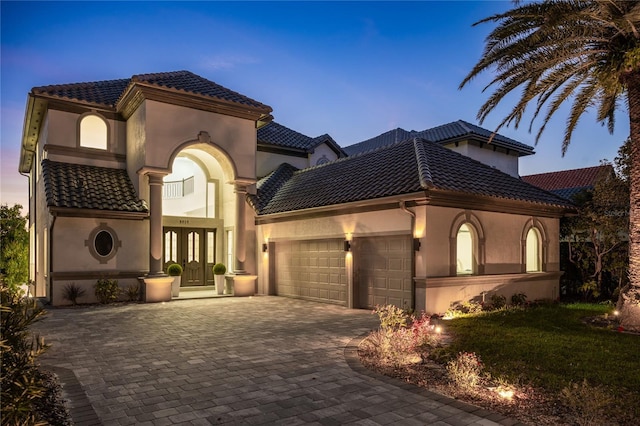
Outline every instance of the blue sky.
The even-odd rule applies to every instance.
[[[16,172],[27,93],[35,86],[124,78],[143,73],[188,70],[271,106],[276,121],[311,137],[328,133],[343,147],[398,127],[408,130],[421,130],[461,119],[477,124],[476,113],[489,94],[481,91],[492,76],[486,73],[459,91],[458,85],[481,56],[485,36],[492,29],[492,23],[471,27],[474,22],[513,6],[508,1],[337,2],[15,2],[1,1],[1,62],[0,203],[27,205],[27,179]],[[626,105],[620,105],[614,136],[596,122],[594,114],[584,115],[564,159],[560,154],[567,108],[560,111],[545,131],[534,156],[524,157],[520,163],[520,175],[597,165],[602,158],[612,160],[629,133]],[[536,136],[528,133],[528,121],[518,129],[504,128],[500,133],[533,146]],[[492,131],[510,106],[506,104],[491,114],[482,126]]]

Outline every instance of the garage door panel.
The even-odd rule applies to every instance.
[[[411,235],[403,235],[399,236],[367,237],[357,238],[357,250],[354,252],[357,284],[358,302],[361,308],[373,308],[377,305],[384,305],[391,304],[403,308],[409,308],[413,305],[412,270],[413,247]]]
[[[275,242],[276,269],[275,273],[276,283],[276,294],[284,296],[304,298],[313,300],[346,305],[347,295],[347,281],[342,240],[314,240],[279,242]]]

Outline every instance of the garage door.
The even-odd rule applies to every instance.
[[[275,242],[275,272],[276,294],[283,296],[293,297],[343,305],[347,304],[347,280],[343,239],[324,239],[318,240]]]
[[[411,235],[356,238],[354,250],[354,266],[358,306],[362,308],[373,308],[377,305],[391,304],[406,309],[413,307],[412,270],[413,252]]]

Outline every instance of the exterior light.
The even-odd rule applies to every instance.
[[[268,252],[268,245],[267,243],[263,243],[262,246],[262,252],[264,253]]]
[[[351,250],[351,245],[349,240],[345,240],[344,243],[344,251],[346,252],[350,252]]]
[[[619,311],[618,310],[614,310],[613,314],[615,315],[613,316],[618,316],[619,315]]]
[[[514,391],[511,389],[499,389],[498,392],[499,396],[503,398],[508,400],[512,400],[514,395]]]
[[[414,238],[413,241],[413,250],[416,251],[420,251],[421,245],[420,239],[418,238]]]
[[[441,334],[442,332],[442,327],[439,325],[438,324],[435,328],[435,332],[438,334]]]

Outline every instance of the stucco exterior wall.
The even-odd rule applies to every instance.
[[[521,247],[523,231],[533,216],[500,213],[483,211],[471,211],[477,217],[483,229],[485,237],[485,274],[497,274],[520,273],[523,260]],[[441,277],[450,275],[450,240],[454,218],[466,210],[445,207],[427,206],[425,233],[426,246],[425,253],[426,264],[425,275],[431,277]],[[546,271],[559,271],[559,220],[554,218],[535,217],[542,224],[549,243],[546,252]]]
[[[48,258],[49,248],[49,236],[48,232],[51,218],[48,211],[44,184],[42,177],[42,169],[41,162],[43,158],[44,152],[43,148],[48,138],[49,120],[49,113],[44,118],[40,131],[39,140],[36,150],[32,172],[32,189],[29,212],[31,221],[33,225],[34,236],[32,238],[35,246],[29,247],[33,254],[34,272],[29,276],[35,283],[35,296],[49,298],[49,270]]]
[[[515,154],[509,154],[499,151],[495,151],[491,148],[483,148],[464,142],[460,142],[457,147],[455,144],[447,145],[445,146],[453,151],[454,151],[474,159],[490,166],[498,169],[514,177],[519,177],[518,160],[518,156]]]
[[[120,220],[97,218],[77,218],[57,217],[53,234],[56,244],[56,248],[52,261],[53,270],[57,272],[83,272],[90,271],[94,272],[111,271],[143,271],[148,269],[149,256],[148,245],[148,220]],[[88,245],[93,243],[89,239],[91,232],[103,223],[115,231],[117,237],[121,244],[113,258],[103,263],[91,255]]]
[[[126,154],[126,123],[101,116],[107,124],[108,130],[108,150],[103,150],[79,147],[79,121],[84,114],[80,114],[50,109],[47,113],[47,137],[39,139],[39,146],[49,145],[53,148],[60,147],[74,149],[69,154],[61,153],[52,150],[48,154],[49,160],[105,167],[123,167],[113,160],[97,158],[90,154],[100,154],[104,153],[115,154]]]
[[[100,277],[115,277],[122,286],[126,283],[137,283],[137,276],[142,276],[148,271],[149,263],[149,249],[148,220],[122,220],[95,218],[78,218],[58,217],[55,221],[51,237],[55,243],[51,259],[53,274],[53,282],[52,301],[54,305],[70,303],[62,298],[62,292],[66,284],[73,283],[86,290],[86,295],[81,302],[88,303],[95,302],[93,286]],[[120,244],[115,255],[110,259],[102,262],[91,254],[89,246],[94,243],[90,239],[91,233],[97,228],[105,225],[114,231],[116,237]]]
[[[144,115],[144,141],[146,145],[144,161],[145,166],[169,169],[173,154],[179,146],[187,142],[198,140],[198,134],[203,131],[208,133],[211,138],[211,143],[216,145],[226,152],[230,158],[234,159],[238,177],[255,179],[256,167],[256,131],[254,122],[252,121],[194,109],[147,100]]]
[[[137,172],[142,168],[145,163],[146,148],[145,144],[146,138],[146,105],[143,103],[129,118],[126,123],[126,136],[127,140],[126,149],[126,166],[129,177],[140,198],[148,202],[149,198],[147,180],[146,176],[139,175]]]
[[[492,275],[419,279],[416,283],[416,310],[423,310],[430,314],[442,314],[455,304],[470,301],[480,303],[484,301],[490,301],[492,295],[496,294],[504,296],[509,304],[513,294],[524,294],[528,300],[556,300],[559,296],[559,284],[560,272],[544,272],[540,273]]]
[[[328,161],[333,161],[338,158],[337,154],[325,143],[323,143],[316,147],[313,152],[309,156],[309,166],[313,166],[317,165],[318,160],[322,159],[324,156]]]
[[[308,158],[288,156],[280,154],[257,151],[257,167],[256,174],[259,179],[267,175],[276,169],[280,165],[284,163],[288,163],[299,169],[303,169],[308,167],[309,162]]]

